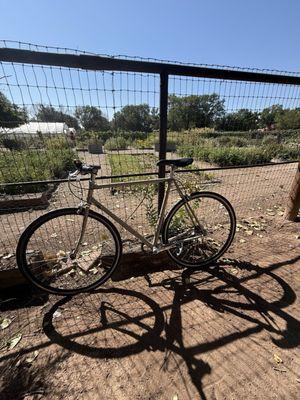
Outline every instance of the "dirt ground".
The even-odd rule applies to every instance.
[[[279,215],[269,221],[273,233],[261,237],[252,235],[247,245],[238,239],[221,262],[205,271],[191,272],[166,265],[141,276],[138,270],[133,270],[131,278],[114,280],[94,293],[83,294],[70,298],[34,294],[26,287],[17,299],[15,293],[1,294],[2,315],[12,322],[2,332],[0,399],[106,399],[171,399],[299,399],[300,377],[299,344],[300,340],[299,303],[300,282],[299,275],[300,260],[299,223],[283,223]]]

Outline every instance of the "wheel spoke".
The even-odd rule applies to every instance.
[[[78,292],[93,288],[107,280],[116,266],[120,256],[121,246],[119,236],[113,225],[103,217],[95,213],[91,213],[88,217],[85,233],[77,252],[74,253],[81,231],[85,215],[78,214],[76,209],[66,209],[53,211],[39,219],[28,227],[20,240],[19,251],[20,267],[28,278],[36,285],[54,293],[66,294]]]
[[[187,266],[196,266],[206,264],[222,255],[232,241],[235,231],[235,217],[234,212],[230,204],[220,195],[209,193],[200,193],[190,197],[187,201],[178,203],[169,214],[164,234],[165,242],[173,245],[168,253],[180,264]],[[192,210],[193,217],[190,215]]]

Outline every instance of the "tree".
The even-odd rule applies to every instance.
[[[21,108],[14,104],[9,101],[4,94],[0,92],[0,127],[13,128],[18,126],[26,122],[28,118],[27,115],[26,110]]]
[[[160,126],[160,118],[158,109],[153,107],[150,114],[151,116],[151,130],[158,130]]]
[[[277,128],[280,129],[296,129],[300,128],[300,108],[295,108],[297,109],[289,109],[285,110],[284,109],[282,113],[276,115],[275,122]]]
[[[273,125],[275,124],[276,118],[283,114],[284,112],[282,105],[280,105],[276,104],[266,108],[260,113],[260,126],[263,128],[267,127],[269,128]]]
[[[169,97],[169,111],[168,116],[170,129],[178,131],[197,127],[200,128],[213,126],[216,120],[220,118],[224,115],[224,100],[221,100],[218,94],[212,94],[210,95],[206,94],[204,95],[192,95],[184,97],[180,97],[173,95]]]
[[[259,114],[250,110],[246,109],[241,109],[236,112],[227,114],[218,120],[216,122],[216,129],[227,131],[247,131],[259,128],[258,127]]]
[[[110,124],[108,120],[102,115],[102,111],[98,108],[93,106],[83,106],[81,107],[77,107],[75,113],[76,118],[78,119],[82,127],[87,131],[106,131],[110,129]]]
[[[152,116],[150,112],[150,107],[146,104],[139,105],[128,105],[123,107],[121,111],[115,113],[113,120],[113,126],[118,129],[130,131],[134,131],[149,132],[152,130]]]
[[[61,122],[65,123],[70,127],[77,129],[79,128],[78,120],[75,117],[56,109],[52,106],[45,106],[41,104],[40,104],[36,113],[36,118],[38,121],[45,122]]]

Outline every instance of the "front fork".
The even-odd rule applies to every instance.
[[[85,233],[89,213],[90,205],[91,205],[94,188],[95,179],[96,175],[92,173],[91,179],[89,182],[89,186],[87,200],[86,204],[81,203],[78,208],[78,214],[80,214],[84,213],[84,216],[81,229],[80,235],[78,239],[74,249],[70,252],[70,256],[69,254],[70,259],[75,259],[79,250],[79,249],[83,242],[83,240]]]

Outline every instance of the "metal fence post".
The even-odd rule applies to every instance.
[[[167,134],[167,123],[168,101],[168,73],[164,71],[160,73],[160,120],[159,143],[159,159],[166,159]],[[159,183],[158,194],[158,210],[160,211],[163,200],[165,187],[165,183]],[[165,166],[159,166],[159,178],[165,178],[165,170],[166,170]]]

